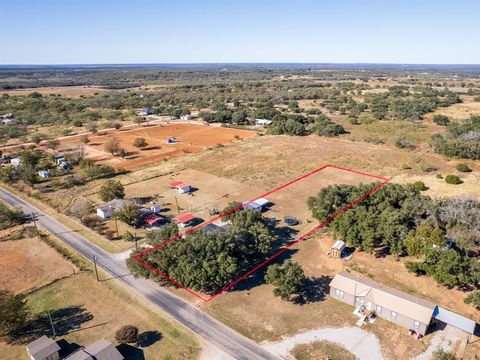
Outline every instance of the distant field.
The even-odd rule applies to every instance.
[[[87,158],[120,168],[131,170],[157,164],[169,159],[182,156],[188,153],[199,152],[213,146],[255,136],[255,132],[235,129],[182,123],[174,124],[137,127],[106,132],[89,136],[90,142],[85,146],[85,150]],[[117,156],[113,156],[104,150],[105,144],[114,137],[118,139],[121,147],[127,152],[127,156],[123,159]],[[70,148],[81,144],[81,137],[70,137],[61,141],[63,147]],[[133,146],[134,140],[139,137],[145,138],[149,145],[141,151]],[[167,138],[174,136],[178,142],[174,144],[167,144]]]
[[[57,87],[49,87],[27,88],[8,90],[0,90],[0,95],[5,94],[16,96],[22,96],[27,95],[33,92],[37,92],[43,95],[48,95],[52,94],[65,96],[68,97],[78,97],[82,95],[86,96],[90,96],[100,92],[113,91],[109,89],[99,87],[91,86],[61,86]]]

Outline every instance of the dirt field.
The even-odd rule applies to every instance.
[[[68,97],[78,97],[82,95],[86,96],[90,96],[101,92],[113,91],[115,90],[105,89],[100,87],[90,86],[66,86],[64,87],[50,87],[28,88],[8,90],[0,90],[0,95],[7,94],[13,96],[24,96],[29,94],[33,92],[37,92],[43,95],[48,95],[52,94],[65,96]]]
[[[75,270],[74,266],[64,260],[60,255],[38,239],[36,238],[26,238],[18,240],[9,240],[0,242],[0,288],[9,290],[18,293],[40,287],[53,281],[59,278],[73,274]]]
[[[171,158],[178,157],[189,153],[201,151],[214,146],[254,136],[256,132],[226,128],[180,123],[177,124],[160,125],[131,128],[105,132],[89,136],[90,142],[85,146],[85,150],[87,158],[127,170],[133,170],[162,162]],[[127,156],[123,159],[119,157],[114,157],[103,149],[105,144],[114,137],[118,139],[121,147],[127,152]],[[71,137],[61,141],[64,148],[77,148],[81,143],[81,137]],[[133,141],[139,137],[145,138],[148,145],[143,151],[133,147]],[[174,144],[167,144],[167,138],[174,136],[178,142]]]

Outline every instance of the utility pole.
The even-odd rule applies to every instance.
[[[55,328],[51,317],[50,311],[47,310],[47,311],[49,318],[52,330],[53,338],[54,336],[55,338],[56,334]]]
[[[94,268],[96,276],[97,282],[99,282],[99,278],[96,262],[96,257],[94,254],[93,257]]]
[[[135,248],[137,250],[138,250],[138,246],[136,232],[134,234]]]
[[[179,205],[178,204],[178,200],[175,194],[174,198],[175,196],[175,200],[177,209],[177,213],[180,214]]]
[[[115,222],[116,234],[117,232],[117,237],[119,237],[119,233],[118,228],[117,219],[115,216],[114,220]]]
[[[37,236],[38,234],[38,230],[36,222],[34,213],[32,211],[31,216],[31,218],[35,228],[35,232]]]

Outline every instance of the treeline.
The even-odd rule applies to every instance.
[[[471,114],[469,119],[462,124],[454,123],[447,125],[447,136],[444,136],[437,134],[432,137],[431,144],[435,152],[448,156],[457,157],[468,159],[479,160],[480,158],[480,115],[476,114]]]
[[[409,255],[419,259],[408,263],[406,268],[417,273],[433,276],[438,283],[451,287],[456,286],[467,288],[476,285],[480,279],[480,264],[477,259],[480,248],[480,242],[478,236],[480,232],[480,203],[477,199],[465,198],[435,200],[423,195],[412,185],[387,184],[329,223],[329,227],[333,230],[335,236],[345,241],[349,246],[353,246],[369,252],[379,252],[402,256]],[[356,185],[335,185],[322,189],[318,196],[308,199],[308,205],[314,217],[320,221],[325,221],[328,217],[337,212],[373,188],[376,184]],[[453,243],[448,241],[453,238]]]
[[[252,264],[264,259],[270,251],[276,235],[259,212],[251,210],[240,210],[229,215],[231,226],[224,232],[208,233],[201,229],[189,234],[183,239],[174,240],[156,251],[146,254],[143,259],[158,270],[193,290],[213,293],[225,286],[233,279],[252,267]],[[146,237],[147,241],[150,245],[156,245],[179,234],[177,224],[168,224],[160,229],[148,233]],[[158,277],[155,273],[141,265],[131,255],[127,263],[132,272],[143,277]]]

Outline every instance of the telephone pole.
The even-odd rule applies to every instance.
[[[175,194],[174,198],[175,196],[175,200],[177,209],[177,213],[180,214],[179,206],[177,197],[176,196]]]
[[[57,336],[56,335],[55,327],[54,326],[50,312],[50,311],[47,310],[48,315],[52,330],[53,337]]]
[[[96,257],[97,256],[93,255],[93,260],[94,268],[96,276],[97,282],[99,282],[99,278],[96,262]]]
[[[36,222],[34,213],[32,211],[31,215],[31,219],[34,225],[35,228],[35,232],[37,236],[38,234],[38,230]]]

